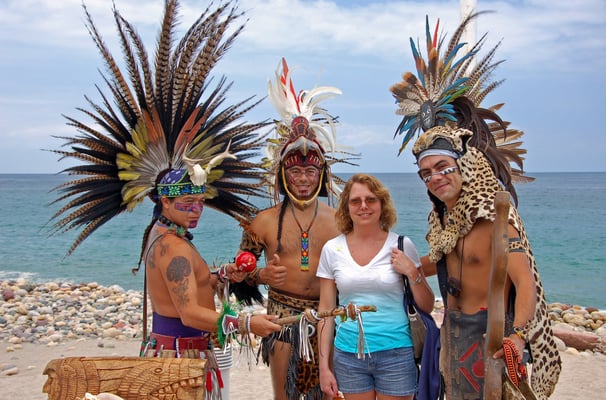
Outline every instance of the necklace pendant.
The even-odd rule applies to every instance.
[[[318,201],[316,200],[315,208],[313,216],[311,221],[309,225],[306,230],[303,229],[296,216],[294,210],[292,203],[290,208],[294,219],[301,232],[301,260],[300,271],[309,271],[309,233],[314,222],[317,216],[318,210]]]
[[[308,251],[309,247],[309,238],[308,231],[302,231],[301,236],[301,265],[300,267],[301,271],[308,271],[309,269],[309,255]]]

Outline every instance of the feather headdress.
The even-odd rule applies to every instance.
[[[302,90],[296,93],[292,79],[292,72],[288,67],[286,60],[282,58],[276,70],[274,82],[268,81],[268,96],[282,120],[275,120],[275,137],[267,141],[263,163],[268,172],[266,176],[266,182],[274,196],[274,201],[278,203],[280,194],[284,194],[285,186],[280,178],[283,167],[297,161],[299,156],[308,157],[307,161],[324,170],[324,175],[321,183],[319,195],[328,197],[330,203],[331,198],[339,195],[343,181],[332,174],[330,168],[333,164],[341,162],[350,164],[357,156],[338,146],[336,138],[336,130],[337,118],[329,114],[326,109],[320,107],[319,103],[343,93],[338,88],[329,86],[316,87],[310,90]]]
[[[502,61],[493,61],[499,43],[480,59],[478,55],[486,39],[486,34],[466,52],[460,54],[466,43],[460,41],[466,27],[472,19],[477,18],[482,12],[472,14],[463,19],[447,44],[444,36],[438,39],[439,20],[432,34],[427,16],[426,21],[426,61],[419,50],[421,46],[411,38],[410,42],[417,73],[404,72],[402,81],[393,85],[390,89],[399,106],[396,113],[404,116],[393,137],[404,135],[398,154],[400,154],[414,136],[435,126],[453,124],[460,128],[467,129],[474,133],[465,145],[477,147],[488,159],[497,177],[517,201],[515,189],[512,184],[515,181],[528,181],[534,179],[523,175],[523,156],[526,151],[520,147],[522,143],[519,138],[523,135],[522,131],[506,129],[510,123],[502,120],[496,112],[503,104],[484,108],[480,107],[486,96],[504,81],[490,81],[493,72]]]
[[[113,13],[123,54],[124,71],[108,49],[85,6],[86,26],[105,63],[106,73],[102,75],[108,91],[96,87],[103,101],[99,105],[86,96],[90,109],[78,109],[94,123],[89,124],[68,116],[68,124],[76,128],[80,134],[73,137],[59,137],[70,150],[50,150],[64,158],[76,159],[80,163],[61,172],[78,177],[53,189],[61,194],[54,202],[66,202],[52,217],[57,232],[82,229],[67,254],[70,254],[93,232],[116,215],[133,209],[147,197],[155,198],[160,179],[169,170],[186,169],[194,185],[204,185],[206,205],[229,215],[242,223],[248,222],[258,210],[242,196],[260,196],[264,193],[259,177],[262,171],[261,164],[250,160],[258,156],[265,141],[255,133],[267,122],[247,123],[242,121],[243,116],[258,103],[249,98],[232,105],[224,105],[230,85],[223,76],[211,88],[210,72],[243,29],[244,23],[227,33],[233,23],[243,16],[229,1],[215,9],[207,8],[179,39],[176,35],[178,0],[167,0],[153,60],[149,60],[148,53],[134,27],[114,8]]]

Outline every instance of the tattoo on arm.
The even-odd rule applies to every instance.
[[[148,258],[147,263],[149,265],[150,269],[155,269],[156,267],[156,262],[155,257],[153,254]]]
[[[167,268],[166,274],[169,282],[174,284],[171,290],[176,296],[180,306],[185,306],[189,301],[187,293],[188,284],[192,269],[188,259],[182,256],[178,256],[173,258]]]
[[[157,265],[156,260],[156,251],[159,251],[160,256],[164,256],[165,255],[168,248],[168,245],[163,242],[162,238],[160,238],[160,239],[156,245],[158,249],[150,252],[150,256],[148,257],[147,262],[150,268],[151,269],[155,269]]]

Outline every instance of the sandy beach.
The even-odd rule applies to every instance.
[[[35,400],[49,398],[42,390],[48,377],[42,373],[49,361],[66,357],[138,356],[141,336],[142,292],[126,291],[118,286],[104,287],[93,282],[79,285],[56,283],[32,284],[26,281],[0,281],[0,400],[30,399]],[[603,310],[553,303],[549,307],[549,314],[558,333],[556,338],[563,361],[563,370],[552,399],[600,399],[605,397],[601,391],[606,378],[606,314]],[[249,365],[238,349],[234,349],[234,365],[230,370],[229,400],[272,400],[272,388],[269,368],[261,363]],[[443,309],[436,303],[433,315],[440,324]]]
[[[18,345],[0,344],[0,364],[10,364],[19,370],[15,375],[0,375],[0,399],[25,399],[38,400],[47,399],[47,395],[41,391],[47,378],[43,373],[45,365],[52,359],[75,356],[113,356],[136,355],[139,347],[139,340],[106,340],[76,339],[50,346],[49,345],[25,343]],[[570,348],[561,353],[563,362],[563,370],[555,392],[551,398],[555,400],[576,399],[596,399],[603,398],[603,384],[606,380],[606,356],[597,353],[579,352]],[[249,369],[247,363],[234,352],[234,366],[231,370],[230,379],[230,400],[270,400],[272,396],[269,368],[264,365],[254,365]]]

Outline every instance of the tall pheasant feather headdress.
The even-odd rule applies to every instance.
[[[390,89],[398,104],[397,114],[404,115],[394,135],[404,135],[399,151],[399,155],[413,137],[436,126],[452,124],[460,128],[469,130],[472,134],[465,145],[475,147],[485,155],[497,177],[517,201],[515,189],[512,184],[515,181],[528,181],[534,179],[523,175],[523,156],[526,152],[521,146],[520,138],[524,133],[518,130],[508,129],[509,122],[503,121],[496,113],[504,104],[498,104],[488,108],[481,108],[480,104],[490,92],[501,84],[503,80],[490,82],[491,74],[502,61],[493,62],[494,55],[500,43],[491,49],[483,58],[479,59],[477,55],[485,41],[486,34],[466,52],[459,57],[459,53],[466,44],[460,41],[468,23],[482,13],[475,13],[465,17],[446,45],[443,37],[438,39],[439,20],[432,35],[427,17],[426,22],[426,42],[427,60],[419,53],[420,46],[410,39],[417,75],[411,72],[404,73],[402,81],[393,85]]]
[[[268,123],[244,123],[241,118],[258,103],[249,98],[232,105],[224,105],[229,85],[223,76],[211,88],[210,72],[245,26],[237,26],[230,35],[226,34],[232,23],[242,16],[229,1],[215,9],[207,8],[179,40],[175,33],[179,0],[166,0],[163,19],[155,51],[155,59],[151,61],[141,39],[131,24],[114,8],[113,12],[126,68],[122,70],[104,42],[86,8],[87,28],[105,63],[107,74],[102,74],[108,90],[107,94],[98,88],[103,103],[98,104],[86,97],[90,109],[78,109],[94,121],[90,125],[71,117],[65,118],[81,133],[74,137],[62,137],[68,150],[50,150],[65,158],[74,158],[81,163],[62,172],[79,177],[54,188],[62,194],[54,202],[67,201],[53,216],[55,230],[60,232],[81,229],[68,254],[93,232],[116,215],[135,207],[148,196],[157,202],[159,182],[164,195],[172,196],[190,192],[192,188],[199,193],[205,191],[206,205],[245,223],[250,220],[257,209],[241,196],[264,194],[258,177],[262,171],[261,164],[250,160],[258,156],[264,142],[255,132]]]
[[[268,96],[281,118],[275,121],[276,138],[267,141],[266,156],[263,161],[268,173],[266,177],[266,182],[274,196],[274,201],[278,203],[280,194],[290,194],[284,180],[284,169],[294,165],[312,165],[322,169],[322,177],[318,190],[318,196],[327,196],[330,204],[331,197],[339,196],[342,180],[332,174],[330,166],[339,162],[350,163],[356,156],[346,152],[336,144],[336,128],[337,118],[330,115],[319,103],[342,93],[338,88],[327,86],[316,87],[310,90],[302,90],[296,93],[292,79],[292,72],[288,67],[286,60],[282,58],[276,70],[276,78],[274,82],[268,81]],[[344,158],[337,157],[338,154],[345,154]]]

